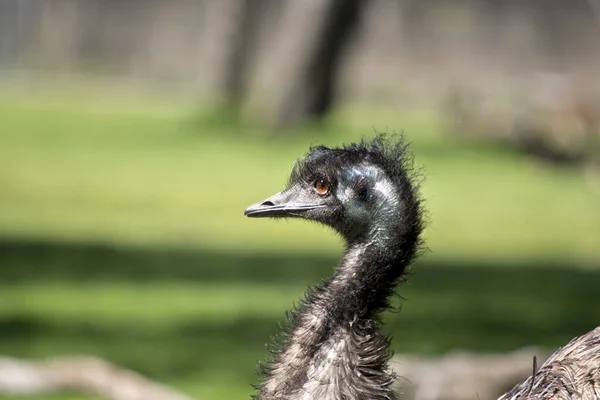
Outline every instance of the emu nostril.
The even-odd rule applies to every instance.
[[[270,201],[266,201],[261,204],[263,206],[274,206],[274,204]]]

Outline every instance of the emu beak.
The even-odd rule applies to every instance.
[[[250,206],[245,210],[244,215],[251,217],[302,217],[304,212],[318,208],[325,207],[325,204],[317,204],[313,201],[309,201],[303,198],[301,189],[297,187],[292,187],[276,194],[263,201],[254,204]]]

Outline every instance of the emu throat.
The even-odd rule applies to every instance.
[[[337,399],[341,398],[356,399],[395,399],[391,386],[395,377],[387,365],[391,355],[388,341],[380,332],[380,312],[386,308],[388,299],[395,287],[397,279],[404,271],[403,259],[389,257],[385,251],[386,242],[379,239],[350,243],[344,256],[334,275],[317,288],[308,292],[300,307],[291,313],[290,323],[292,327],[290,334],[284,342],[282,350],[276,357],[267,380],[261,389],[260,399]],[[366,389],[374,393],[369,397],[360,394]]]

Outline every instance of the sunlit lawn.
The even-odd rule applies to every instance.
[[[439,134],[434,120],[426,115],[397,116],[387,113],[364,110],[356,117],[354,110],[340,111],[324,131],[305,130],[293,138],[257,139],[264,131],[239,127],[205,129],[192,123],[189,108],[175,110],[109,102],[87,105],[72,100],[39,101],[33,104],[5,99],[0,104],[0,234],[15,237],[111,242],[125,244],[191,246],[259,251],[338,253],[340,246],[333,234],[311,224],[248,220],[241,215],[245,207],[282,188],[294,161],[313,143],[338,144],[374,134],[372,130],[404,130],[414,143],[417,164],[425,168],[426,181],[423,192],[431,213],[428,243],[433,252],[429,257],[500,257],[504,259],[541,258],[593,261],[600,252],[600,210],[598,197],[575,171],[547,167],[529,159],[495,148],[455,143]]]
[[[345,109],[337,112],[323,128],[307,127],[291,134],[232,124],[202,124],[195,121],[193,104],[127,98],[56,97],[47,94],[35,99],[26,96],[0,97],[0,340],[0,353],[32,357],[77,353],[96,354],[174,385],[200,398],[249,398],[256,360],[265,357],[264,343],[275,332],[284,312],[309,284],[330,272],[342,247],[334,234],[316,225],[294,221],[249,220],[243,217],[244,208],[282,188],[292,164],[312,143],[337,144],[372,135],[375,130],[402,130],[413,140],[417,164],[425,167],[423,193],[430,214],[427,235],[431,251],[415,268],[412,283],[400,291],[405,300],[401,314],[389,314],[388,325],[396,350],[435,353],[458,347],[480,350],[505,350],[528,344],[556,346],[600,322],[596,297],[600,273],[600,198],[575,170],[544,165],[507,149],[461,143],[441,134],[435,120],[425,113],[399,114],[390,111]]]

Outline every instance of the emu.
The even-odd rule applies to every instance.
[[[418,179],[408,146],[403,137],[377,135],[374,139],[338,148],[314,147],[294,167],[286,189],[247,208],[244,213],[249,217],[299,218],[320,222],[331,227],[345,239],[346,251],[332,277],[306,292],[304,299],[288,314],[289,326],[272,346],[272,360],[260,369],[264,379],[257,387],[256,400],[399,400],[392,387],[396,377],[388,364],[391,357],[390,342],[380,331],[382,312],[390,307],[389,300],[399,282],[403,280],[422,246],[423,209],[419,194]],[[600,399],[600,326],[556,351],[537,372],[498,400],[553,399]]]
[[[600,399],[600,326],[587,333],[571,340],[568,344],[554,352],[540,368],[539,370],[535,370],[531,376],[498,399],[499,400],[527,400],[531,399],[556,400],[595,400]]]
[[[296,308],[288,314],[291,328],[276,343],[273,360],[262,369],[264,380],[257,388],[257,399],[265,400],[280,399],[352,399],[389,400],[398,399],[392,388],[395,377],[388,364],[391,357],[389,340],[380,332],[382,312],[390,306],[388,300],[418,254],[422,241],[422,208],[409,148],[403,138],[379,135],[370,141],[363,141],[340,148],[315,147],[293,168],[288,186],[285,190],[247,208],[244,214],[249,217],[302,218],[322,223],[331,227],[346,240],[346,251],[333,276],[314,289],[310,289]]]

